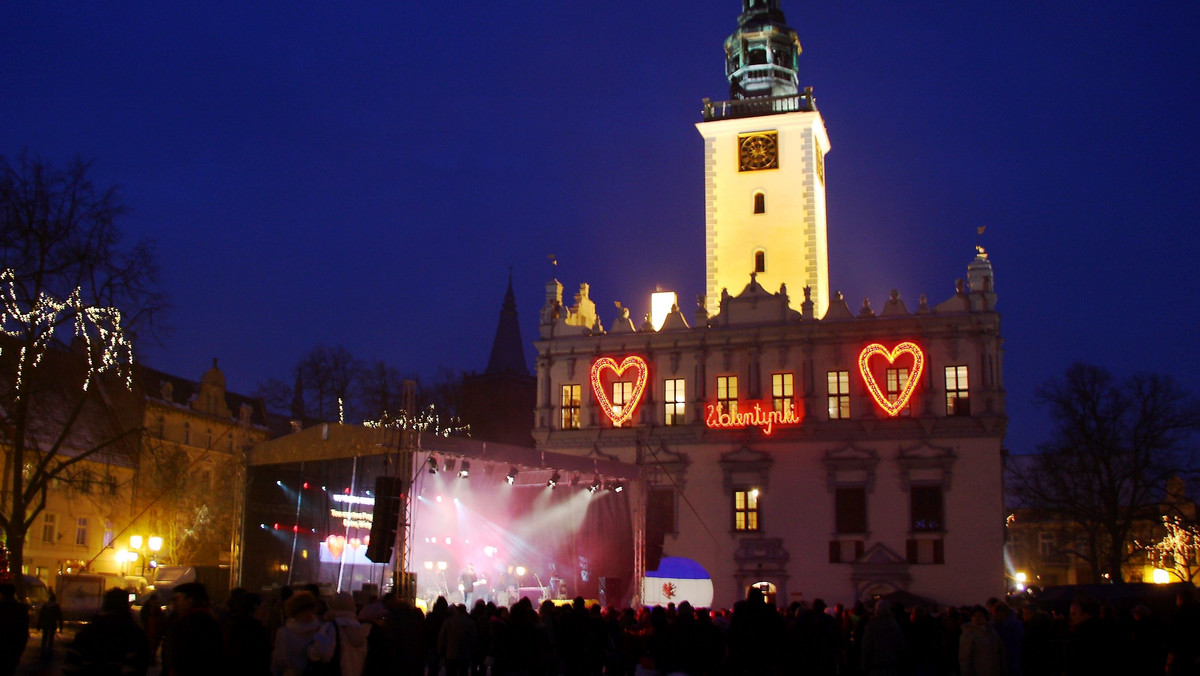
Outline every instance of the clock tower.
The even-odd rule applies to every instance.
[[[706,302],[709,313],[716,313],[723,289],[737,296],[755,273],[757,281],[771,292],[786,284],[792,307],[799,310],[805,286],[810,288],[816,318],[824,316],[829,300],[824,157],[831,145],[810,88],[799,89],[796,63],[801,50],[796,33],[787,25],[778,0],[743,0],[737,29],[725,42],[726,74],[730,84],[730,100],[715,102],[704,98],[704,121],[696,125],[704,139],[706,226]]]

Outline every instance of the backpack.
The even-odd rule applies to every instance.
[[[340,636],[338,625],[335,621],[331,621],[334,629],[335,648],[331,658],[327,661],[315,660],[309,659],[304,672],[304,676],[341,676],[340,653],[341,653]]]

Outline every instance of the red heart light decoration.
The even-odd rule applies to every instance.
[[[924,358],[922,349],[913,342],[904,342],[895,346],[890,352],[878,343],[869,345],[860,353],[859,368],[864,381],[876,402],[890,416],[896,416],[907,404],[921,376]],[[868,367],[868,361],[872,356],[880,355],[886,358],[890,364],[894,364],[896,358],[902,354],[910,354],[914,361],[912,370],[903,389],[894,402],[888,400],[886,396],[881,390],[873,374]]]
[[[614,426],[618,426],[631,419],[644,392],[648,378],[648,366],[642,358],[635,356],[626,356],[619,365],[615,360],[609,357],[603,357],[598,359],[593,363],[591,371],[591,382],[593,391],[602,409],[612,422]],[[619,378],[630,368],[637,370],[637,377],[629,401],[624,404],[620,413],[614,412],[612,402],[601,381],[601,374],[608,369],[615,371],[615,377]]]
[[[347,542],[347,544],[350,548],[352,552],[357,551],[363,544],[360,538],[356,537],[350,538]]]
[[[338,535],[331,535],[327,537],[326,542],[327,547],[332,557],[336,559],[340,558],[346,544],[346,540],[344,536]]]

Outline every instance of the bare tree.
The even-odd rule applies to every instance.
[[[61,170],[23,154],[14,165],[0,157],[0,354],[0,445],[4,453],[4,488],[0,500],[0,519],[14,570],[22,566],[27,532],[45,506],[46,492],[53,478],[66,477],[81,461],[101,454],[129,452],[142,422],[123,413],[121,398],[129,395],[132,350],[125,331],[134,325],[152,328],[154,318],[165,304],[156,289],[157,271],[148,241],[124,248],[115,221],[124,210],[113,188],[98,190],[87,176],[89,165],[77,159]]]
[[[1191,463],[1187,446],[1200,426],[1200,403],[1168,377],[1159,375],[1137,375],[1120,381],[1097,366],[1078,364],[1069,367],[1063,377],[1043,384],[1038,391],[1038,402],[1048,408],[1056,424],[1052,438],[1039,446],[1039,453],[1015,476],[1012,491],[1021,505],[1061,521],[1077,537],[1062,545],[1063,551],[1087,561],[1096,579],[1121,580],[1121,565],[1137,551],[1132,542],[1146,524],[1159,521],[1171,478],[1187,470]]]
[[[358,411],[353,409],[353,400],[362,370],[361,362],[342,346],[333,347],[319,345],[301,359],[297,366],[298,382],[302,383],[303,400],[306,405],[308,417],[323,421],[353,420],[357,417]]]

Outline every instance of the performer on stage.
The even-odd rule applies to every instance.
[[[473,564],[469,562],[465,570],[463,570],[460,576],[460,591],[462,592],[464,605],[470,608],[474,594],[475,587],[478,580]]]

